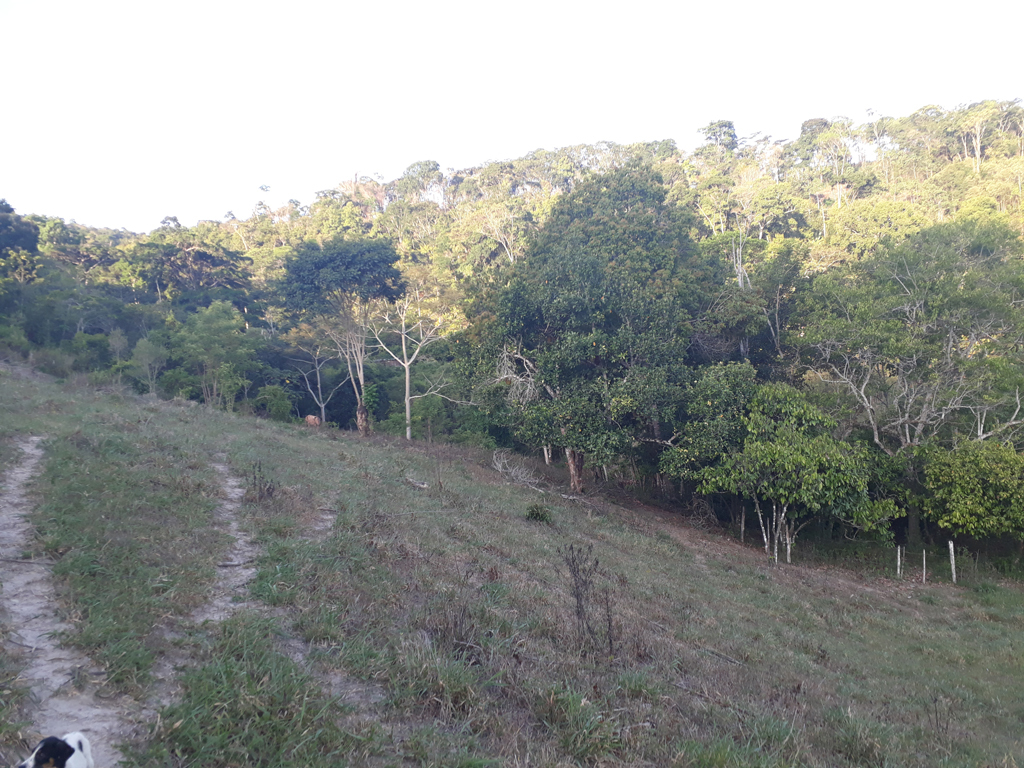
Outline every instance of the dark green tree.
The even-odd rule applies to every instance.
[[[565,449],[573,491],[582,491],[584,461],[602,465],[627,452],[637,441],[665,439],[661,425],[674,411],[672,387],[687,351],[693,313],[699,312],[702,299],[698,283],[703,268],[688,237],[689,218],[682,210],[667,205],[661,180],[647,165],[633,164],[587,181],[557,202],[546,225],[525,259],[515,265],[511,282],[497,293],[489,307],[482,306],[476,326],[489,325],[492,354],[498,358],[496,382],[506,389],[518,436],[532,446],[557,445]]]
[[[858,422],[882,452],[907,459],[907,483],[918,495],[922,490],[914,459],[918,449],[931,444],[949,446],[959,440],[1014,439],[1024,425],[1021,391],[1024,386],[1024,366],[1020,363],[1019,346],[1024,330],[1019,302],[1024,278],[1020,257],[1021,243],[1015,233],[997,223],[969,220],[928,228],[904,243],[881,248],[870,258],[815,278],[812,289],[804,294],[802,317],[790,337],[825,386],[854,401]],[[916,506],[910,507],[908,521],[912,543],[919,535]]]

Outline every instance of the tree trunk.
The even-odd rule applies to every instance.
[[[371,429],[368,410],[364,404],[360,403],[357,407],[356,414],[357,429],[361,437],[367,437],[371,434]]]
[[[407,441],[411,441],[411,374],[410,365],[405,365],[405,399],[406,437]],[[404,336],[403,338],[403,352],[404,350]]]
[[[765,525],[764,516],[756,495],[754,498],[755,507],[762,534],[766,556],[770,557],[769,543],[770,541],[769,534]]]
[[[583,472],[584,456],[584,452],[574,449],[566,448],[565,451],[570,477],[570,488],[572,493],[583,493],[584,487],[584,477]]]
[[[920,522],[920,514],[917,505],[912,503],[907,506],[907,544],[915,548],[921,544],[922,540]]]

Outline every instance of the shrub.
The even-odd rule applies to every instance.
[[[256,400],[259,408],[272,420],[286,422],[291,420],[293,405],[289,393],[283,387],[276,385],[260,387]]]
[[[553,524],[552,516],[550,511],[546,506],[534,503],[527,508],[526,517],[529,520],[546,524]]]

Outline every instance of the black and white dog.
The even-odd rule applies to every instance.
[[[62,738],[50,736],[43,739],[28,758],[16,767],[20,768],[94,768],[94,763],[89,742],[81,732],[75,732],[66,735]]]

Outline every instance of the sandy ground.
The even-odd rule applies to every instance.
[[[257,570],[254,561],[260,550],[239,527],[238,512],[245,492],[238,479],[232,475],[226,465],[217,463],[212,465],[219,475],[225,499],[218,507],[215,517],[218,526],[233,539],[233,543],[218,565],[217,579],[213,587],[209,601],[200,607],[190,616],[190,620],[196,623],[207,621],[222,621],[241,608],[249,607],[245,599],[248,592],[247,585],[255,576]]]
[[[48,562],[21,559],[22,553],[31,547],[33,529],[24,517],[31,509],[24,487],[39,470],[43,453],[39,446],[40,436],[22,440],[20,447],[24,453],[22,461],[6,473],[0,498],[0,608],[0,620],[9,628],[8,651],[25,665],[20,680],[32,693],[29,716],[39,737],[81,731],[90,739],[97,768],[113,768],[122,757],[114,745],[125,738],[130,728],[121,705],[121,697],[104,698],[103,671],[78,650],[60,647],[58,635],[73,629],[57,616],[55,595]]]

